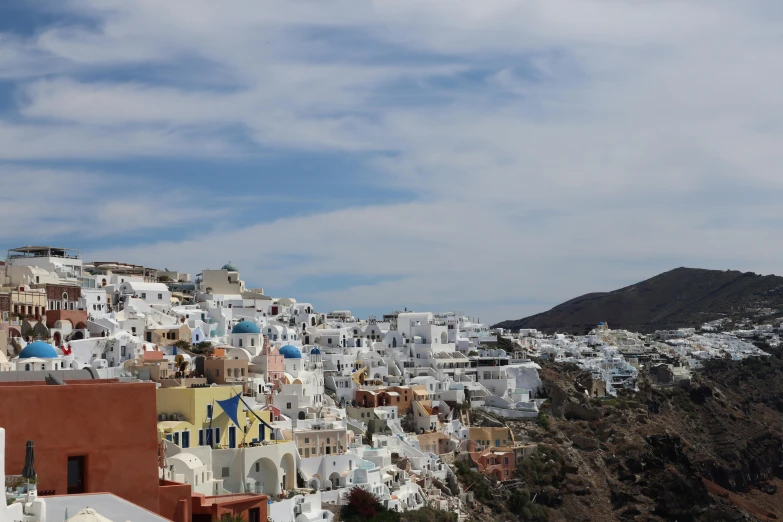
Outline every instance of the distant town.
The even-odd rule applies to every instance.
[[[525,421],[540,422],[547,399],[539,373],[550,362],[571,363],[583,371],[578,387],[589,399],[607,400],[637,389],[641,373],[656,387],[685,385],[708,358],[739,359],[768,356],[764,348],[780,346],[779,325],[755,324],[753,310],[741,325],[719,318],[695,328],[640,334],[599,324],[585,336],[493,329],[460,312],[395,310],[378,317],[357,318],[348,310],[321,311],[297,296],[270,296],[261,288],[247,288],[239,266],[229,263],[192,274],[116,261],[85,261],[78,250],[51,246],[25,246],[9,250],[0,271],[0,385],[4,399],[0,414],[0,453],[8,507],[0,510],[0,522],[9,521],[84,520],[201,522],[237,517],[250,522],[331,521],[364,490],[392,513],[426,509],[447,512],[455,520],[468,520],[477,503],[465,473],[480,474],[493,484],[513,481],[516,469],[539,452],[522,427]]]

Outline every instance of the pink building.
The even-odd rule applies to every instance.
[[[281,384],[285,382],[284,371],[285,373],[284,356],[279,353],[277,348],[272,346],[268,337],[264,335],[263,347],[261,353],[254,361],[257,367],[257,372],[262,374],[266,382],[272,384],[274,388],[279,389]]]
[[[477,467],[479,472],[486,476],[499,481],[510,480],[516,467],[516,460],[515,453],[510,450],[504,451],[493,448],[489,448],[482,451],[477,451],[478,447],[474,444],[469,446],[469,453],[473,462]]]

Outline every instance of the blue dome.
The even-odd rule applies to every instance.
[[[231,333],[234,334],[260,334],[260,330],[258,326],[254,322],[250,321],[241,321],[234,326]]]
[[[222,267],[222,270],[230,271],[234,272],[238,272],[239,271],[237,267],[229,262]]]
[[[279,353],[284,356],[285,359],[300,359],[302,355],[300,350],[294,346],[290,345],[285,345],[280,348]]]
[[[52,346],[42,341],[36,341],[27,345],[20,353],[19,358],[36,358],[49,359],[58,358],[58,354]]]
[[[321,352],[319,348],[318,347],[314,347],[311,351],[310,354],[313,355],[321,355]]]

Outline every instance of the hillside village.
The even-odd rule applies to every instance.
[[[293,297],[274,297],[246,285],[237,266],[230,263],[194,275],[113,261],[84,261],[77,250],[44,246],[28,246],[10,250],[0,269],[0,382],[4,399],[0,414],[0,449],[9,504],[0,520],[68,520],[68,514],[96,515],[112,520],[204,521],[239,515],[248,521],[298,522],[333,519],[358,487],[372,494],[386,510],[401,513],[427,508],[446,512],[463,521],[475,515],[474,483],[464,483],[465,468],[492,483],[514,481],[517,469],[540,451],[523,426],[540,423],[549,401],[540,374],[543,364],[573,363],[589,377],[575,383],[586,397],[606,401],[637,388],[642,373],[657,387],[686,385],[707,360],[766,357],[765,348],[780,345],[780,325],[730,324],[718,319],[701,327],[640,334],[598,325],[586,335],[546,335],[531,329],[512,332],[493,330],[461,313],[391,311],[381,317],[357,318],[348,310],[323,311]],[[31,451],[35,454],[34,474],[26,466]]]

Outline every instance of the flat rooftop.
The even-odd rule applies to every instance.
[[[40,498],[46,501],[47,519],[53,521],[65,520],[69,517],[73,517],[81,510],[89,507],[95,510],[101,515],[115,522],[131,521],[136,522],[167,522],[167,519],[110,493],[96,493],[94,494],[87,494],[56,496],[44,496]]]
[[[7,250],[9,258],[38,257],[59,257],[76,259],[80,259],[80,250],[72,248],[45,246],[33,246],[30,245]]]

